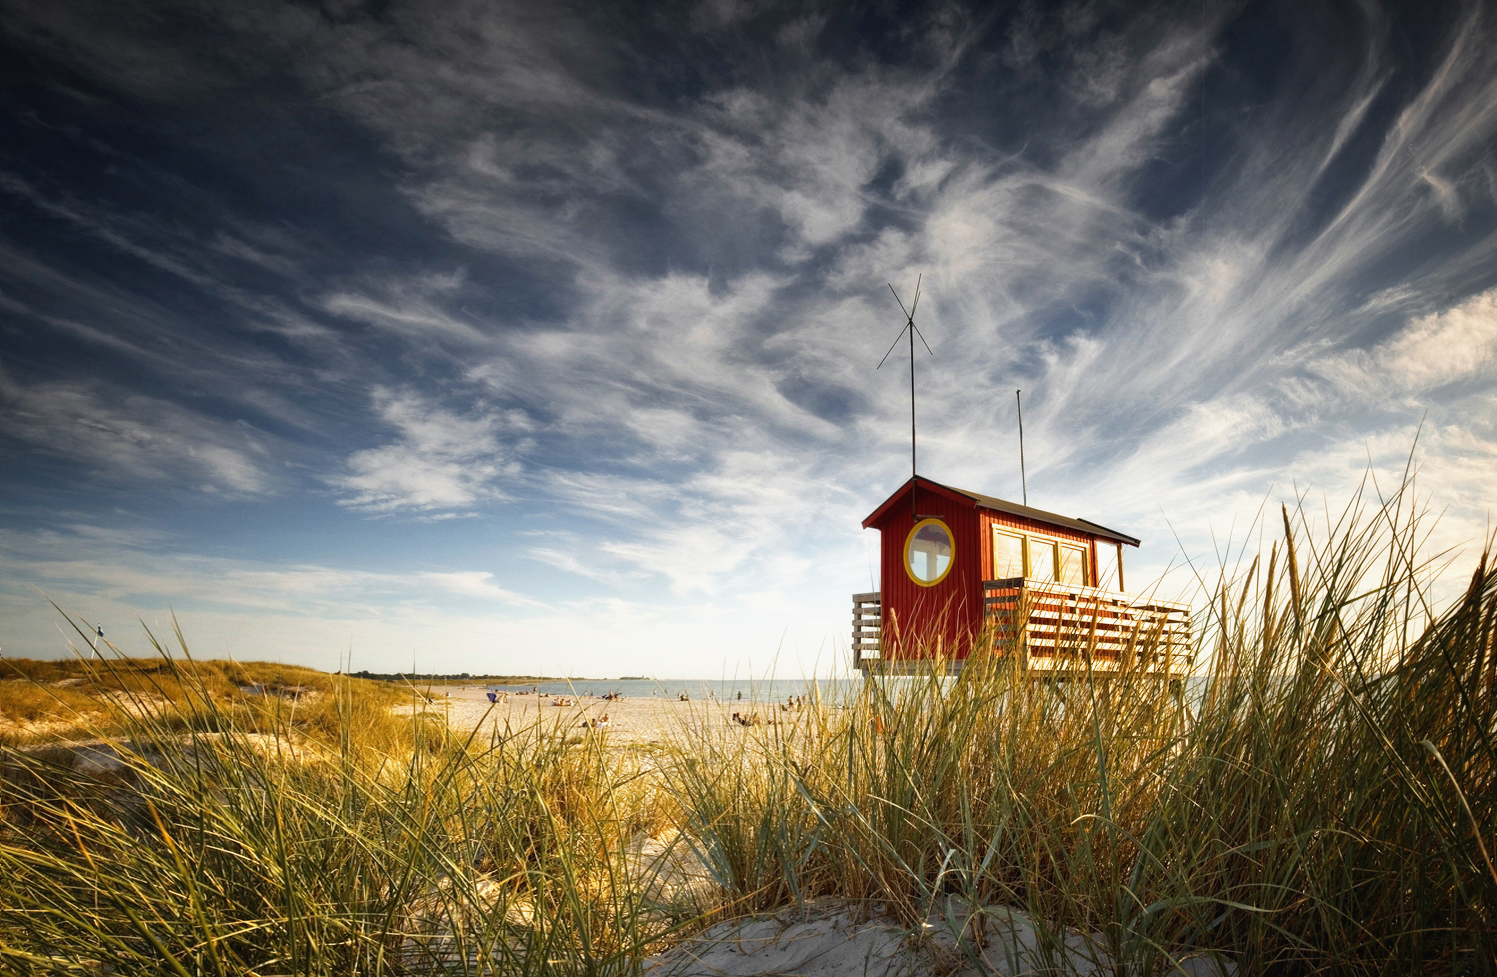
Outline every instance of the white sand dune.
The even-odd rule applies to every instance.
[[[1043,975],[1054,977],[1110,977],[1118,971],[1100,936],[1068,932],[1063,945],[1047,944],[1032,921],[1021,913],[1001,907],[986,907],[969,912],[960,900],[952,899],[913,933],[845,902],[825,900],[768,917],[724,922],[643,963],[647,977],[761,977],[766,974],[802,977],[957,977]],[[1177,961],[1158,961],[1156,973],[1186,977],[1232,977],[1236,966],[1199,956]]]

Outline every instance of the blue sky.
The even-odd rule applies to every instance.
[[[175,610],[196,654],[366,668],[690,677],[835,670],[845,660],[849,594],[874,584],[876,539],[858,523],[908,475],[907,378],[902,362],[873,370],[903,321],[885,283],[907,293],[922,273],[921,474],[1013,500],[1020,496],[1013,390],[1023,387],[1030,503],[1141,536],[1128,579],[1190,598],[1186,559],[1214,564],[1223,539],[1244,539],[1257,511],[1298,492],[1341,505],[1369,469],[1394,480],[1416,440],[1421,497],[1440,518],[1430,544],[1472,564],[1488,529],[1497,469],[1497,13],[1472,4],[781,4],[751,0],[672,4],[0,0],[0,645],[8,656],[57,656],[66,647],[44,593],[135,654]]]

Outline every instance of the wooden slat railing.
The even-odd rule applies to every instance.
[[[1114,591],[1018,578],[983,581],[984,603],[991,647],[997,655],[1017,651],[1031,670],[1067,669],[1090,663],[1092,670],[1113,671],[1127,664],[1175,676],[1187,673],[1191,662],[1190,607],[1179,603],[1149,599],[1136,599]]]
[[[1083,668],[1098,672],[1116,671],[1127,666],[1178,678],[1188,674],[1192,659],[1189,605],[1166,601],[1136,598],[1114,591],[1018,578],[983,581],[986,646],[997,655],[1017,654],[1026,670],[1046,674]],[[917,659],[883,663],[881,592],[853,594],[852,653],[854,668],[917,667]],[[960,670],[963,659],[947,662],[947,669]]]
[[[853,666],[858,668],[865,659],[876,659],[881,655],[882,619],[881,592],[853,594],[852,647]]]

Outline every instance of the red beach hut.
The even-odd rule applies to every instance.
[[[1176,677],[1188,668],[1189,632],[1188,607],[1170,602],[1130,599],[1124,591],[1123,547],[1138,547],[1139,539],[1087,520],[1065,516],[914,476],[884,501],[861,524],[881,532],[881,592],[854,594],[853,654],[860,670],[900,674],[939,663],[956,672],[974,652],[1017,653],[1025,670],[1045,672],[1074,667],[1078,653],[1095,669],[1115,668],[1136,649],[1147,647],[1151,666]]]

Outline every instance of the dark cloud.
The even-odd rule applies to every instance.
[[[70,511],[188,526],[145,502],[163,490],[243,525],[323,525],[322,535],[288,531],[284,561],[436,560],[472,594],[524,589],[491,569],[481,538],[507,561],[551,568],[541,590],[579,579],[652,609],[691,593],[785,608],[773,598],[848,563],[858,515],[904,475],[904,380],[873,367],[901,320],[886,288],[926,276],[921,325],[937,353],[921,370],[923,450],[935,477],[1012,494],[1012,389],[1025,388],[1032,492],[1165,537],[1158,507],[1201,515],[1262,491],[1283,470],[1336,482],[1355,445],[1392,447],[1428,409],[1430,463],[1468,516],[1485,502],[1469,458],[1491,458],[1494,435],[1477,421],[1494,392],[1490,293],[1497,285],[1497,26],[1482,5],[1061,4],[788,5],[745,0],[683,4],[0,2],[0,448],[11,487],[68,486]],[[39,501],[12,518],[24,530],[57,518]],[[444,528],[456,515],[493,523],[491,537]],[[210,545],[195,522],[187,547]]]

